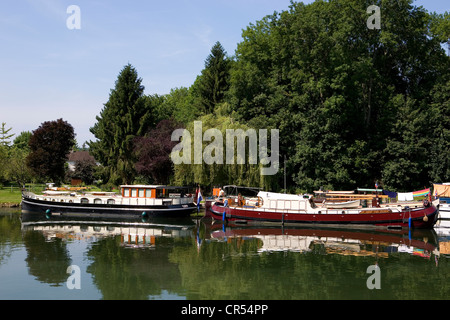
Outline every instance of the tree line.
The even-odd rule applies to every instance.
[[[125,65],[119,74],[109,97],[91,130],[97,140],[88,142],[90,152],[102,165],[98,173],[104,182],[112,186],[124,183],[159,183],[220,185],[232,183],[260,187],[276,191],[284,188],[285,178],[288,191],[312,191],[318,189],[353,189],[358,186],[372,186],[377,182],[382,188],[406,191],[429,185],[433,182],[450,181],[450,60],[444,45],[450,46],[450,18],[448,13],[429,13],[424,8],[415,6],[412,0],[383,1],[336,0],[332,1],[316,1],[310,4],[292,2],[287,10],[266,16],[245,28],[234,55],[230,57],[218,41],[205,61],[205,67],[190,87],[173,88],[167,95],[146,95],[137,70],[130,64]],[[170,140],[171,134],[177,128],[192,129],[194,121],[202,121],[204,131],[213,127],[223,132],[227,129],[279,129],[280,169],[276,176],[259,176],[259,164],[230,165],[222,164],[172,165],[170,153],[176,142]],[[374,3],[381,9],[381,29],[369,29],[366,24],[369,15],[365,10]]]
[[[450,179],[450,102],[450,61],[443,45],[449,41],[449,14],[430,13],[408,0],[392,1],[377,1],[382,13],[381,30],[371,30],[366,27],[368,3],[355,0],[317,1],[308,5],[293,2],[288,10],[267,16],[244,29],[234,57],[229,57],[218,41],[205,61],[205,67],[191,87],[174,89],[166,96],[145,96],[134,67],[128,65],[123,69],[105,107],[91,131],[99,140],[90,143],[91,152],[107,166],[109,180],[116,183],[133,181],[142,173],[149,178],[154,156],[142,162],[132,156],[147,153],[151,139],[160,141],[157,125],[163,118],[173,122],[172,128],[183,126],[191,129],[194,120],[202,121],[203,129],[216,128],[223,130],[229,126],[234,128],[279,129],[281,161],[286,163],[275,177],[259,177],[257,168],[247,165],[169,165],[164,169],[165,179],[152,176],[150,180],[188,183],[224,184],[233,182],[279,190],[286,175],[288,189],[310,191],[320,188],[347,189],[376,184],[395,190],[409,190]],[[140,143],[140,152],[133,154],[133,138],[143,135],[149,139],[145,147]],[[174,146],[168,138],[170,130],[166,123],[164,127],[168,151]],[[126,79],[133,79],[129,86],[120,85]]]
[[[62,119],[51,121],[45,121],[35,130],[31,132],[27,131],[21,132],[18,136],[13,139],[14,134],[8,134],[13,128],[6,128],[6,123],[3,123],[0,132],[0,185],[12,182],[22,187],[29,182],[52,182],[59,185],[63,183],[69,183],[72,177],[82,178],[85,183],[92,183],[94,179],[95,168],[96,164],[89,160],[77,162],[74,172],[68,170],[68,156],[70,152],[80,150],[76,143],[74,129],[72,125]]]

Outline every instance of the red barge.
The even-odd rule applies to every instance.
[[[245,223],[260,223],[282,225],[315,225],[333,227],[381,228],[394,229],[400,228],[419,229],[431,229],[435,225],[438,215],[437,208],[428,202],[417,208],[401,207],[382,207],[354,208],[338,208],[320,207],[315,204],[311,195],[292,195],[260,191],[256,198],[245,199],[241,197],[219,200],[213,203],[210,209],[211,214],[214,219],[226,222]]]

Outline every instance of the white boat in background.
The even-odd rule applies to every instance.
[[[442,219],[449,219],[450,221],[450,198],[446,198],[448,199],[440,199],[439,202],[439,218]]]
[[[450,219],[450,183],[445,183],[441,184],[434,184],[433,186],[434,192],[433,192],[436,199],[432,202],[438,207],[439,211],[439,219]]]

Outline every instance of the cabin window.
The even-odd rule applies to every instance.
[[[136,188],[132,188],[131,191],[131,197],[137,197],[137,189]]]
[[[108,199],[107,202],[107,204],[115,204],[115,200],[113,199]]]
[[[94,204],[101,204],[102,202],[102,200],[98,198],[97,198],[95,199],[94,200]]]
[[[145,189],[139,189],[138,191],[138,195],[140,198],[144,198],[145,196]]]
[[[130,189],[128,188],[124,188],[123,191],[123,196],[126,197],[130,197]]]
[[[86,198],[81,198],[80,201],[80,203],[85,204],[89,203],[89,200]]]
[[[165,189],[156,189],[156,198],[164,198],[165,194]]]

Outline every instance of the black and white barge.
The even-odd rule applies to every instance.
[[[67,191],[60,191],[46,190],[40,195],[30,192],[23,191],[22,196],[22,212],[27,213],[42,213],[48,215],[96,217],[111,217],[130,218],[143,217],[141,218],[162,217],[166,218],[173,217],[178,218],[183,217],[187,217],[196,210],[192,195],[186,193],[187,188],[158,185],[121,185],[120,195],[114,192],[94,192],[78,193]]]

